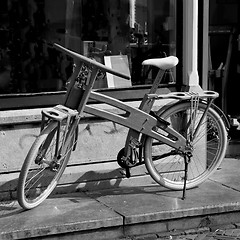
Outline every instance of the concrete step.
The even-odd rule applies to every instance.
[[[137,236],[148,235],[154,233],[164,233],[174,231],[180,231],[189,229],[206,228],[240,222],[240,187],[239,183],[240,169],[240,161],[235,158],[225,158],[221,166],[211,178],[197,188],[187,191],[187,199],[181,200],[182,191],[172,191],[155,184],[138,187],[124,187],[106,190],[90,192],[78,192],[73,194],[59,195],[48,199],[37,208],[24,212],[16,202],[1,203],[0,208],[0,239],[71,239],[92,240],[132,238]]]

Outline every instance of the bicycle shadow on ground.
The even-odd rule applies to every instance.
[[[64,194],[80,192],[86,193],[87,196],[91,196],[92,193],[97,197],[105,196],[110,195],[119,195],[142,194],[149,194],[164,195],[165,197],[176,198],[181,198],[182,196],[181,191],[176,191],[170,190],[156,183],[152,179],[149,175],[141,176],[137,176],[135,175],[130,178],[123,177],[121,173],[121,168],[106,172],[89,171],[85,173],[73,183],[65,185],[58,186],[55,197],[61,197],[57,194]]]
[[[0,219],[3,218],[4,218],[18,214],[22,213],[24,211],[23,209],[19,209],[19,207],[18,203],[14,200],[15,201],[9,201],[0,203]]]
[[[17,188],[18,178],[16,178],[6,182],[0,186],[0,192],[1,196],[0,203],[0,218],[2,218],[10,216],[15,215],[22,212],[23,210],[24,209],[19,209],[19,206],[16,200],[16,194]],[[1,173],[0,176],[1,178]]]
[[[70,201],[76,201],[79,197],[80,199],[89,198],[98,198],[108,196],[115,196],[132,195],[134,196],[144,194],[149,194],[153,195],[164,196],[173,199],[181,199],[181,191],[173,191],[165,188],[153,182],[153,181],[149,175],[143,176],[145,177],[135,175],[130,178],[126,178],[122,176],[120,167],[111,171],[100,172],[98,171],[90,171],[86,172],[74,182],[66,182],[64,179],[64,184],[60,184],[48,198],[50,199],[59,198],[69,198]],[[25,211],[20,208],[16,200],[16,188],[18,179],[14,179],[1,186],[1,189],[8,189],[12,188],[11,198],[6,201],[0,202],[0,218],[4,218],[13,215],[20,214]]]

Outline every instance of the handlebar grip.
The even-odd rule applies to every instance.
[[[85,63],[89,65],[92,65],[105,72],[107,72],[122,78],[130,80],[130,76],[120,73],[98,62],[84,56],[80,54],[70,50],[58,44],[54,43],[53,46],[57,49],[72,57],[73,58]]]

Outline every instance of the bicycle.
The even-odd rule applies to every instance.
[[[118,164],[125,170],[126,176],[130,178],[130,168],[145,163],[148,172],[155,181],[167,188],[175,190],[183,190],[183,200],[187,189],[194,188],[206,180],[216,169],[224,158],[227,146],[227,139],[226,120],[218,108],[213,104],[213,100],[218,97],[218,93],[211,91],[204,91],[199,94],[184,92],[173,92],[161,95],[156,94],[157,89],[166,71],[178,65],[178,59],[173,56],[157,59],[144,60],[143,65],[157,66],[159,71],[148,94],[144,96],[139,108],[132,107],[121,101],[92,90],[93,85],[100,72],[107,72],[126,79],[129,77],[93,60],[65,48],[57,44],[53,44],[55,48],[72,57],[76,61],[76,66],[70,80],[64,103],[47,110],[42,111],[41,131],[29,151],[24,162],[20,173],[17,193],[19,204],[25,209],[31,209],[42,203],[51,193],[56,186],[66,167],[72,151],[75,150],[78,138],[78,125],[83,112],[103,118],[129,128],[124,148],[119,151],[117,158]],[[89,99],[110,105],[121,110],[122,114],[118,114],[86,104]],[[173,103],[163,106],[157,111],[152,111],[153,105],[157,99],[172,99]]]

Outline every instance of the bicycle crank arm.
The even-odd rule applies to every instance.
[[[120,170],[120,173],[124,176],[128,178],[132,177],[131,176],[131,174],[130,169],[135,167],[138,166],[145,164],[144,163],[144,161],[140,161],[142,162],[135,163],[137,164],[132,167],[125,167]]]

